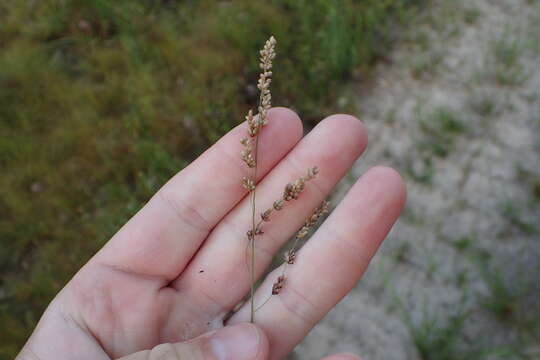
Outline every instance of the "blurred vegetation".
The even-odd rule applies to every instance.
[[[421,0],[343,0],[198,1],[60,0],[26,1],[0,1],[0,166],[2,170],[0,181],[0,359],[11,359],[22,345],[47,304],[79,267],[170,177],[210,144],[239,122],[257,99],[255,84],[258,73],[257,52],[268,36],[273,33],[278,40],[278,54],[273,91],[276,104],[293,107],[310,123],[335,110],[338,86],[353,75],[367,76],[375,61],[386,53],[393,40],[394,29],[407,21]]]

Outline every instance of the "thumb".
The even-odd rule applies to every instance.
[[[145,350],[123,357],[117,360],[153,360],[155,359],[164,360],[264,360],[267,358],[269,345],[266,335],[260,329],[254,325],[249,323],[242,323],[232,326],[227,326],[216,331],[205,334],[191,340],[185,342],[170,344],[172,343],[161,344],[150,350]]]

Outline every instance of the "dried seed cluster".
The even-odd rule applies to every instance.
[[[304,238],[308,234],[310,230],[317,222],[325,214],[329,211],[329,202],[325,200],[320,206],[316,208],[313,212],[305,221],[303,226],[298,232],[296,236],[293,244],[291,248],[284,254],[286,265],[291,265],[295,263],[296,257],[296,247],[299,239]],[[272,290],[272,295],[276,295],[280,293],[280,292],[284,286],[285,280],[285,268],[283,273],[276,281],[273,285]]]
[[[294,264],[296,257],[296,251],[294,248],[290,248],[285,254],[285,260],[287,264]]]
[[[260,214],[261,220],[257,227],[261,227],[263,222],[269,222],[271,219],[271,214],[275,211],[279,211],[283,209],[286,201],[294,200],[298,199],[299,194],[304,190],[306,182],[315,178],[318,173],[318,167],[313,167],[308,170],[306,175],[299,178],[294,183],[290,183],[285,186],[284,192],[282,198],[275,201],[272,207],[267,209]]]
[[[257,85],[260,91],[258,111],[258,116],[255,117],[250,109],[246,117],[248,128],[248,137],[241,140],[241,142],[244,147],[241,153],[242,159],[250,169],[256,167],[256,147],[253,146],[253,139],[258,136],[262,127],[267,124],[267,113],[271,106],[271,97],[270,88],[272,72],[272,62],[276,55],[275,50],[276,41],[273,36],[268,39],[260,53],[260,66],[262,70]]]
[[[241,157],[245,164],[250,168],[254,168],[256,165],[256,161],[255,157],[253,153],[254,149],[253,147],[253,143],[252,139],[248,138],[242,138],[241,143],[244,147],[241,152]]]
[[[276,295],[279,294],[283,287],[285,282],[285,277],[282,275],[278,277],[277,281],[273,284],[272,291],[272,295]]]
[[[308,234],[310,229],[314,226],[321,217],[329,211],[329,202],[324,200],[321,205],[315,209],[313,213],[306,219],[304,225],[298,232],[296,236],[299,239],[304,237]]]
[[[251,192],[251,191],[255,190],[255,185],[254,181],[246,177],[243,177],[242,182],[243,187],[249,191]]]
[[[273,35],[266,43],[264,47],[260,52],[261,59],[260,62],[260,67],[262,71],[259,78],[257,86],[260,91],[260,102],[258,110],[259,112],[259,120],[260,126],[264,126],[266,123],[266,115],[271,106],[271,94],[269,88],[271,82],[272,70],[272,62],[275,57],[275,47],[276,41]]]
[[[318,167],[314,167],[307,170],[307,175],[300,178],[293,183],[290,183],[286,185],[283,196],[283,200],[288,201],[295,199],[296,200],[301,192],[304,190],[305,184],[308,181],[316,177],[318,173]]]

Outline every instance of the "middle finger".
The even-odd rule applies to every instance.
[[[306,188],[298,200],[287,202],[283,210],[273,213],[270,222],[264,223],[262,236],[257,236],[255,240],[255,274],[257,278],[262,275],[277,251],[298,229],[310,213],[330,192],[364,150],[367,144],[367,137],[363,126],[359,120],[349,115],[333,115],[320,122],[257,186],[257,222],[259,218],[259,213],[272,206],[273,202],[281,197],[285,184],[292,181],[305,174],[306,169],[313,166],[319,166],[320,174],[306,184]],[[251,281],[247,258],[247,242],[246,231],[251,229],[251,203],[249,196],[242,200],[214,229],[204,244],[183,273],[171,286],[193,299],[199,298],[209,300],[217,306],[216,315],[228,312],[249,290]]]

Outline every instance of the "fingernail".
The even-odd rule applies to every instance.
[[[215,357],[219,360],[248,360],[255,359],[259,351],[261,339],[258,329],[254,325],[246,323],[236,325],[227,327],[226,327],[216,332],[210,339],[211,347]]]

